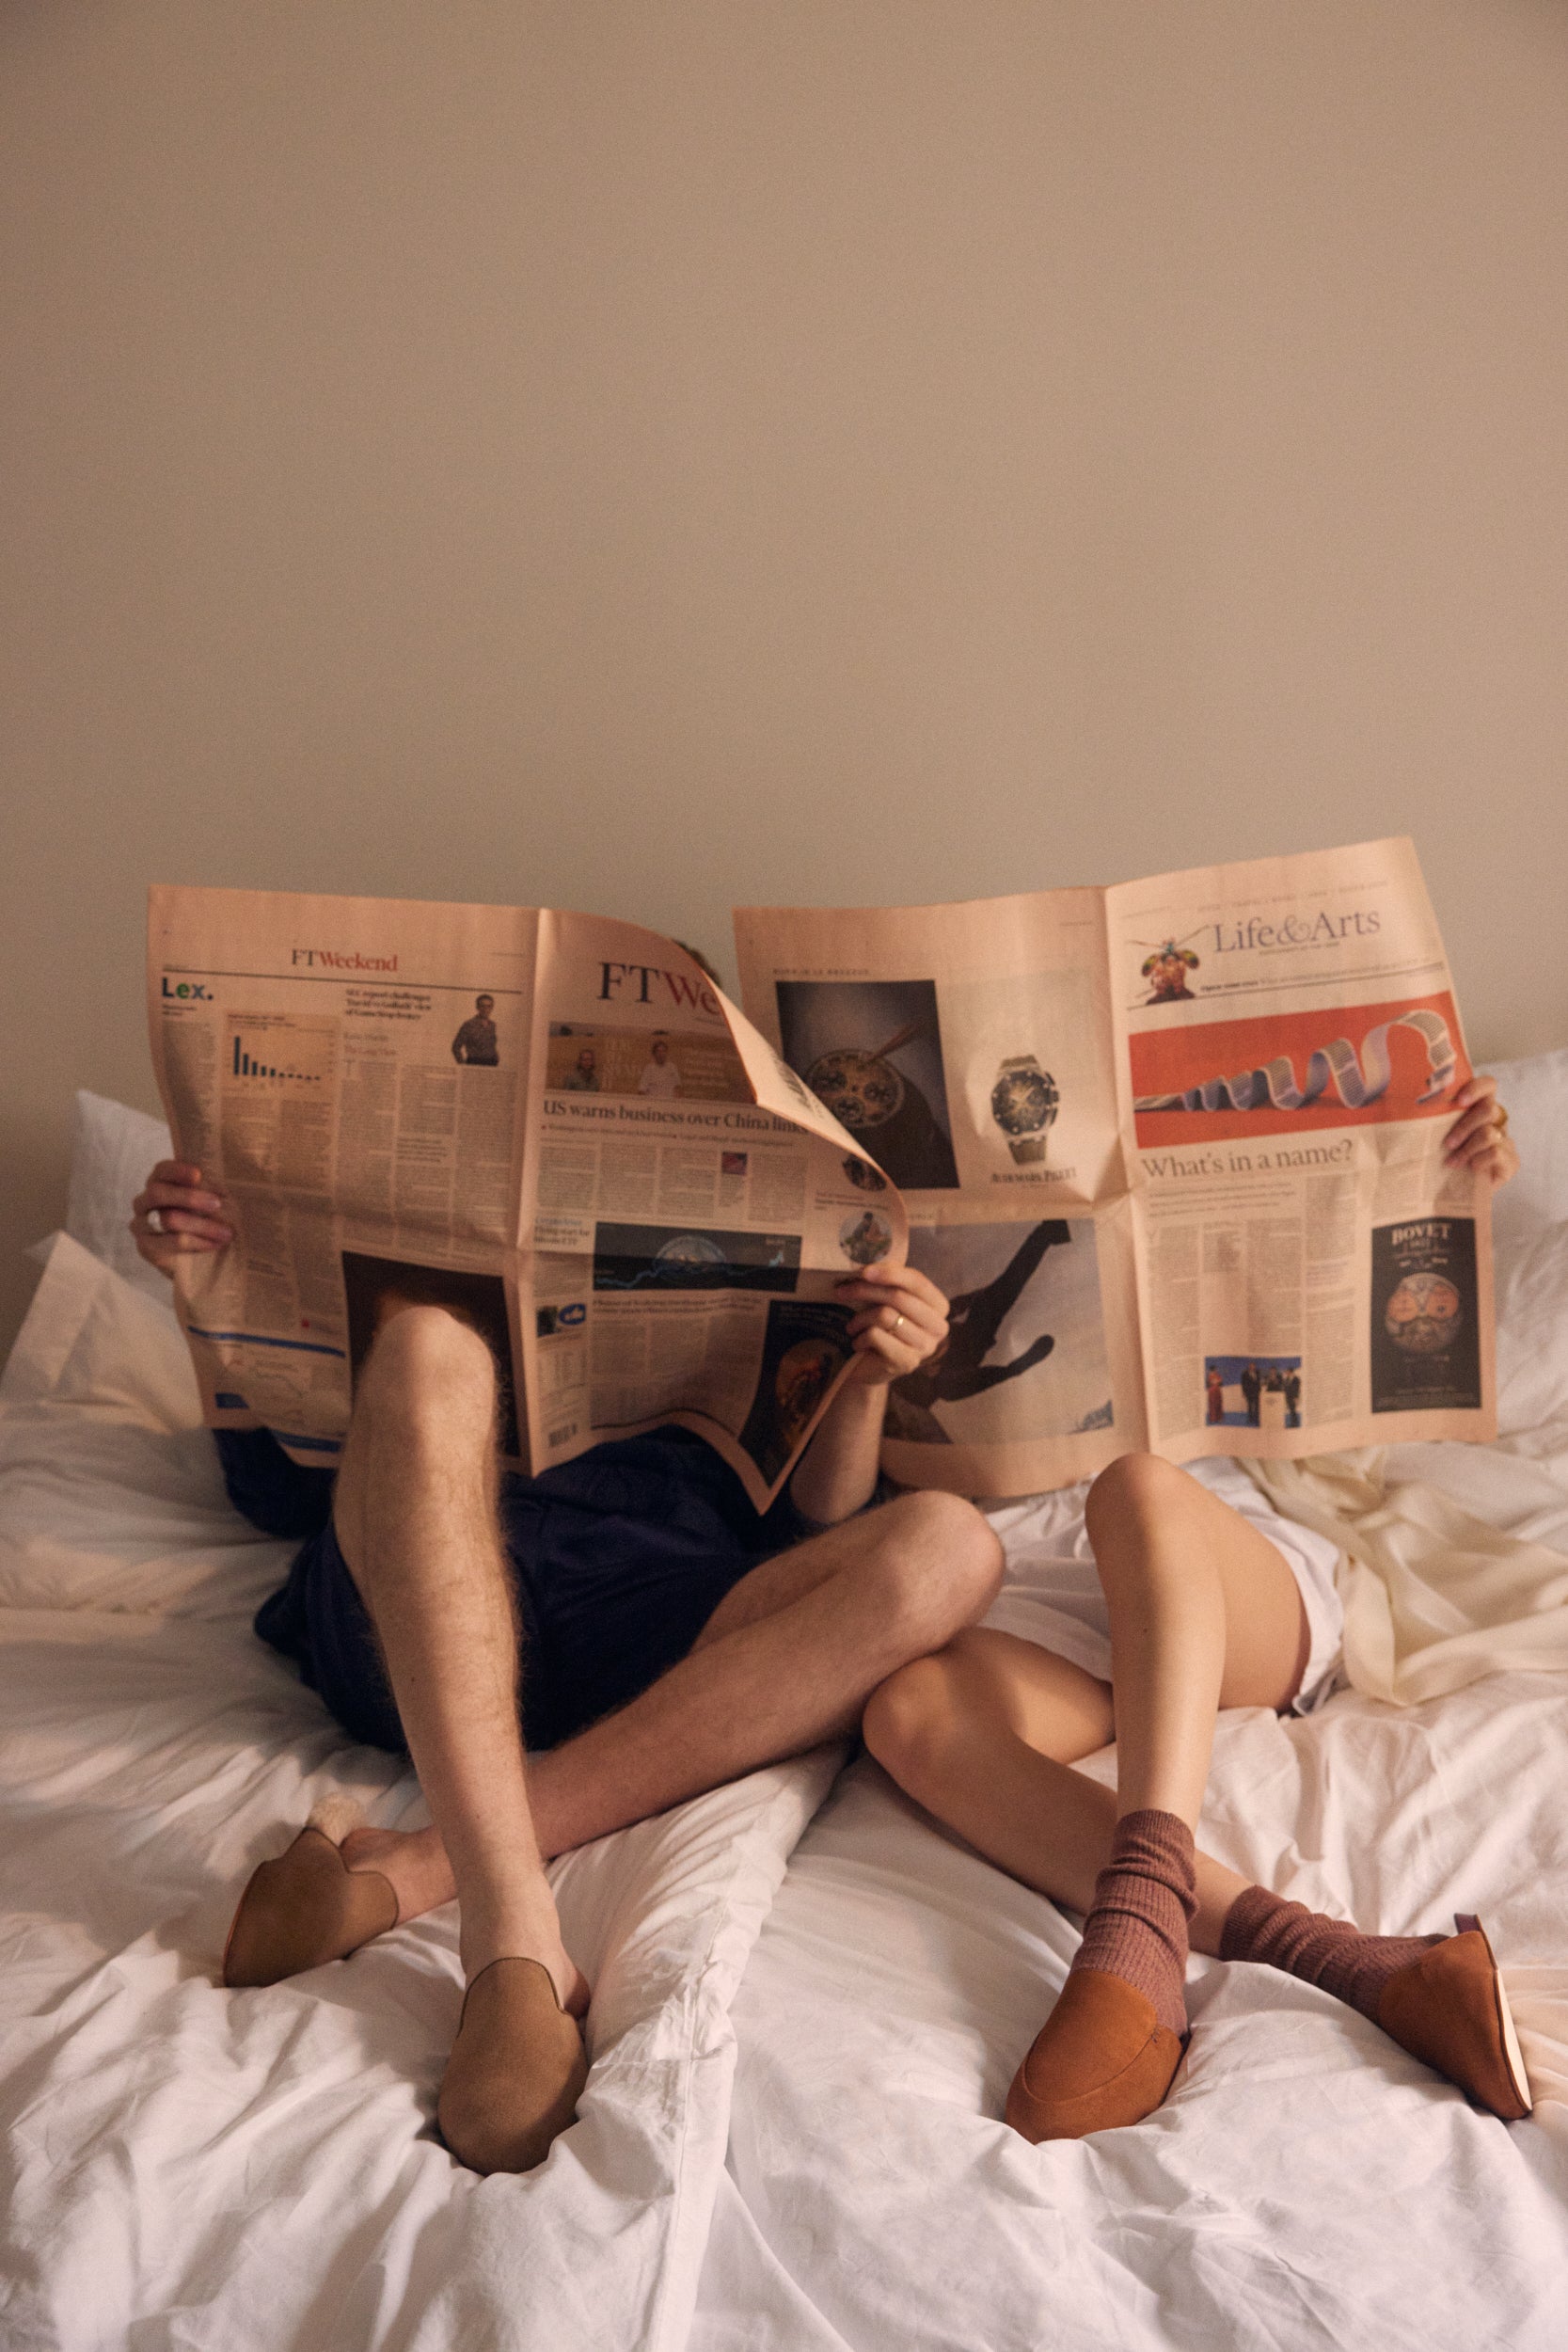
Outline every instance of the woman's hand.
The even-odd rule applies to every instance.
[[[1519,1152],[1507,1136],[1507,1111],[1497,1103],[1496,1080],[1489,1075],[1473,1074],[1454,1096],[1453,1106],[1458,1113],[1444,1140],[1445,1160],[1450,1168],[1466,1168],[1475,1173],[1487,1175],[1495,1186],[1508,1181],[1520,1167]]]
[[[884,1386],[916,1370],[939,1352],[948,1340],[948,1300],[928,1278],[912,1267],[875,1264],[843,1279],[836,1286],[838,1299],[863,1309],[848,1327],[858,1361],[846,1385]]]
[[[130,1227],[138,1253],[160,1272],[172,1279],[176,1261],[181,1255],[220,1249],[233,1239],[233,1227],[226,1221],[226,1205],[221,1193],[203,1186],[199,1168],[172,1160],[157,1163],[134,1204]]]

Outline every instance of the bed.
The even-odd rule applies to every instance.
[[[888,2352],[924,2346],[1552,2346],[1563,2344],[1568,2212],[1568,1670],[1509,1671],[1402,1708],[1347,1689],[1308,1719],[1224,1718],[1201,1837],[1226,1860],[1285,1892],[1391,1931],[1446,1927],[1454,1909],[1480,1909],[1500,1947],[1537,2106],[1513,2128],[1481,2115],[1351,2011],[1269,1970],[1194,1964],[1192,2049],[1170,2100],[1137,2131],[1030,2149],[998,2121],[1007,2080],[1071,1960],[1077,1924],[935,1829],[867,1759],[826,1751],[779,1766],[563,1859],[553,1871],[569,1940],[594,1980],[594,2074],[579,2121],[535,2176],[477,2182],[435,2137],[434,2099],[461,1994],[452,1912],[435,1913],[338,1966],[263,1993],[225,1994],[213,1979],[235,1889],[323,1797],[346,1793],[385,1824],[420,1820],[417,1788],[389,1756],[351,1744],[246,1625],[289,1556],[227,1510],[173,1318],[123,1244],[123,1203],[161,1145],[155,1121],[84,1101],[67,1232],[51,1241],[30,1318],[0,1384],[0,2343],[7,2352],[342,2352],[648,2347],[650,2352]],[[1437,1486],[1476,1521],[1568,1555],[1568,1055],[1515,1066],[1506,1087],[1530,1169],[1501,1225],[1505,1434],[1495,1447],[1400,1449],[1387,1470]]]

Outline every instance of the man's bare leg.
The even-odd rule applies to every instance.
[[[1157,1806],[1196,1825],[1218,1707],[1288,1705],[1303,1670],[1304,1611],[1293,1577],[1265,1536],[1191,1479],[1148,1457],[1127,1456],[1090,1490],[1089,1528],[1113,1624],[1115,1690],[1034,1644],[987,1629],[960,1633],[942,1653],[911,1663],[873,1695],[864,1714],[865,1743],[911,1795],[1009,1873],[1078,1912],[1088,1912],[1119,1815]],[[1199,1852],[1192,1944],[1214,1955],[1227,1912],[1247,1882]],[[1117,1738],[1118,1786],[1114,1793],[1069,1767]]]
[[[440,1309],[411,1305],[384,1323],[366,1363],[334,1497],[334,1523],[341,1549],[376,1629],[408,1746],[461,1901],[460,1950],[467,1980],[501,1956],[537,1960],[548,1970],[563,2008],[581,2013],[588,1989],[565,1950],[533,1827],[517,1715],[518,1659],[508,1573],[496,1518],[495,1375],[488,1350],[479,1336]]]
[[[742,1578],[715,1613],[690,1653],[627,1707],[527,1763],[531,1808],[540,1849],[548,1856],[669,1807],[722,1782],[857,1727],[867,1694],[899,1668],[946,1641],[988,1607],[1000,1575],[1000,1547],[981,1515],[956,1497],[928,1493],[906,1496],[780,1554]],[[451,1898],[456,1883],[437,1828],[410,1835],[358,1829],[342,1847],[350,1867],[373,1867],[392,1880],[404,1918]]]

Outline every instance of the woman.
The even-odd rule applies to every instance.
[[[1184,1980],[1189,1944],[1211,1956],[1269,1963],[1336,1994],[1505,2120],[1529,2112],[1529,2094],[1496,1964],[1477,1922],[1449,1938],[1373,1936],[1272,1895],[1194,1849],[1219,1708],[1308,1708],[1328,1691],[1340,1638],[1331,1545],[1275,1518],[1232,1463],[1202,1463],[1192,1475],[1148,1454],[1127,1454],[1083,1489],[1050,1499],[1048,1549],[1056,1566],[1048,1646],[1006,1629],[1006,1595],[987,1622],[901,1670],[873,1694],[864,1718],[865,1744],[907,1792],[1002,1868],[1086,1917],[1082,1944],[1061,1994],[1011,2085],[1006,2117],[1027,2138],[1071,2137],[1142,2119],[1164,2099],[1187,2041]],[[1492,1079],[1473,1076],[1458,1092],[1444,1152],[1449,1165],[1504,1182],[1519,1165]],[[1069,1767],[1117,1739],[1115,1794]],[[1007,1516],[992,1515],[1006,1545]]]

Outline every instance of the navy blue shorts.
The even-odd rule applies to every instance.
[[[748,1571],[812,1532],[785,1497],[759,1517],[735,1474],[701,1438],[677,1427],[604,1445],[535,1479],[505,1478],[499,1508],[523,1637],[523,1739],[531,1751],[550,1748],[633,1698],[687,1654],[718,1604]],[[268,1432],[214,1432],[230,1499],[243,1515],[270,1534],[306,1537],[285,1584],[263,1604],[254,1622],[258,1634],[297,1663],[303,1677],[354,1738],[396,1752],[407,1747],[367,1613],[339,1547],[330,1518],[332,1473],[295,1466]]]

